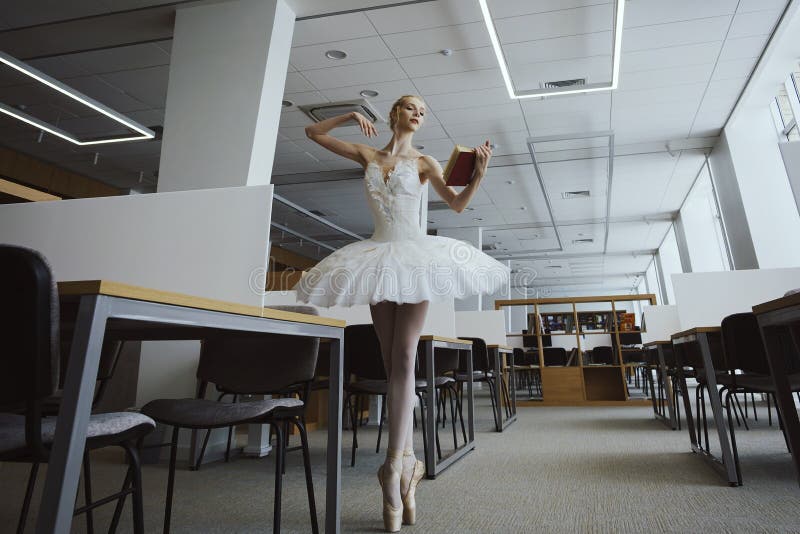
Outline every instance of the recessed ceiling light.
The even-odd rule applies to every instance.
[[[473,207],[466,207],[465,210],[472,211],[476,208]]]
[[[423,145],[413,145],[415,149],[420,150],[424,149],[426,147]]]
[[[369,98],[373,98],[378,96],[380,94],[376,91],[366,89],[359,92],[359,93],[362,97]]]
[[[347,57],[347,55],[344,51],[338,50],[329,50],[325,52],[325,57],[336,60],[341,60]]]
[[[429,220],[426,222],[430,224],[435,224],[435,221]]]
[[[522,206],[518,209],[522,210],[526,210],[527,208],[524,206]]]
[[[451,56],[453,52],[453,50],[449,48],[445,48],[440,51],[441,54],[445,56]]]
[[[483,218],[475,217],[477,218],[473,218],[473,221],[483,221]]]
[[[294,104],[292,101],[288,100],[283,100],[282,103],[282,107],[290,107],[294,105]]]
[[[494,238],[498,237],[495,235],[490,235],[489,237]]]
[[[516,182],[513,180],[507,180],[506,183],[509,184],[513,184]]]

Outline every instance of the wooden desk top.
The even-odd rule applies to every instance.
[[[4,179],[0,179],[0,192],[20,199],[36,202],[41,201],[50,201],[61,200],[61,197],[56,196],[22,185]]]
[[[497,344],[490,344],[486,346],[488,349],[492,349],[496,348],[502,351],[513,351],[513,348],[509,346]]]
[[[88,281],[70,281],[58,283],[59,292],[60,296],[77,296],[93,294],[112,296],[165,304],[189,307],[206,310],[273,319],[337,327],[343,328],[346,324],[344,320],[268,308],[257,307],[177,293],[146,288],[104,280],[90,280]]]
[[[439,341],[467,345],[472,345],[472,341],[456,338],[452,338],[435,335],[420,335],[420,341]]]
[[[652,346],[665,345],[671,345],[672,341],[666,341],[660,340],[658,341],[653,341],[646,343],[643,344],[643,348],[648,348]]]
[[[680,332],[672,334],[671,338],[673,341],[677,339],[691,336],[695,336],[700,333],[717,333],[721,332],[721,327],[697,327]]]
[[[752,309],[755,314],[761,314],[793,306],[800,305],[800,293],[796,293],[791,295],[783,297],[753,306]]]

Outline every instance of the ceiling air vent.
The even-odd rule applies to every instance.
[[[594,242],[594,238],[582,238],[578,239],[572,240],[572,243],[576,245],[586,244],[590,244]]]
[[[365,116],[373,122],[386,122],[370,103],[365,99],[358,99],[338,102],[330,102],[308,105],[298,106],[300,110],[316,122],[340,115],[353,112],[357,112]]]
[[[586,86],[587,78],[576,78],[578,79],[559,80],[561,81],[542,82],[542,89],[554,89],[577,86]]]
[[[587,198],[590,197],[590,190],[580,190],[578,191],[566,191],[561,193],[562,200],[563,199]]]

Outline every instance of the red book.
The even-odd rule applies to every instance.
[[[472,180],[476,159],[474,150],[468,147],[456,145],[450,157],[447,165],[444,171],[444,178],[447,186],[466,186]]]

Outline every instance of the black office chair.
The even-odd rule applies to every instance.
[[[597,346],[592,349],[592,363],[596,364],[611,365],[615,364],[614,352],[611,346]]]
[[[286,435],[290,424],[295,426],[300,434],[312,531],[317,534],[318,529],[307,435],[304,420],[304,401],[298,398],[273,398],[257,401],[229,403],[206,400],[205,396],[209,383],[219,384],[224,391],[236,393],[282,394],[303,391],[299,396],[307,399],[317,360],[319,340],[315,338],[275,334],[267,335],[245,335],[212,337],[203,340],[197,374],[199,383],[197,399],[162,399],[151,401],[141,408],[143,412],[159,422],[173,427],[164,526],[164,533],[169,532],[170,526],[179,430],[183,428],[192,429],[223,428],[243,424],[271,424],[276,433],[275,476],[275,494],[273,510],[273,532],[280,533],[282,476],[285,468]]]
[[[543,347],[543,362],[545,366],[566,366],[568,357],[566,350],[562,347]]]
[[[0,309],[0,333],[6,345],[0,359],[0,413],[0,436],[0,461],[33,463],[17,530],[23,533],[39,464],[48,462],[55,433],[57,417],[43,417],[43,404],[55,394],[58,382],[60,362],[59,349],[59,296],[51,270],[44,257],[36,251],[20,247],[0,245],[0,282],[5,304]],[[91,476],[84,462],[86,504],[75,510],[75,514],[87,513],[87,530],[94,531],[90,512],[101,505],[116,501],[117,505],[110,530],[116,530],[124,501],[128,494],[132,495],[134,532],[143,533],[143,517],[141,475],[136,443],[155,427],[153,420],[141,414],[125,412],[91,415],[88,426],[85,459],[89,451],[108,446],[120,446],[127,452],[128,470],[120,492],[95,502],[91,500]]]

